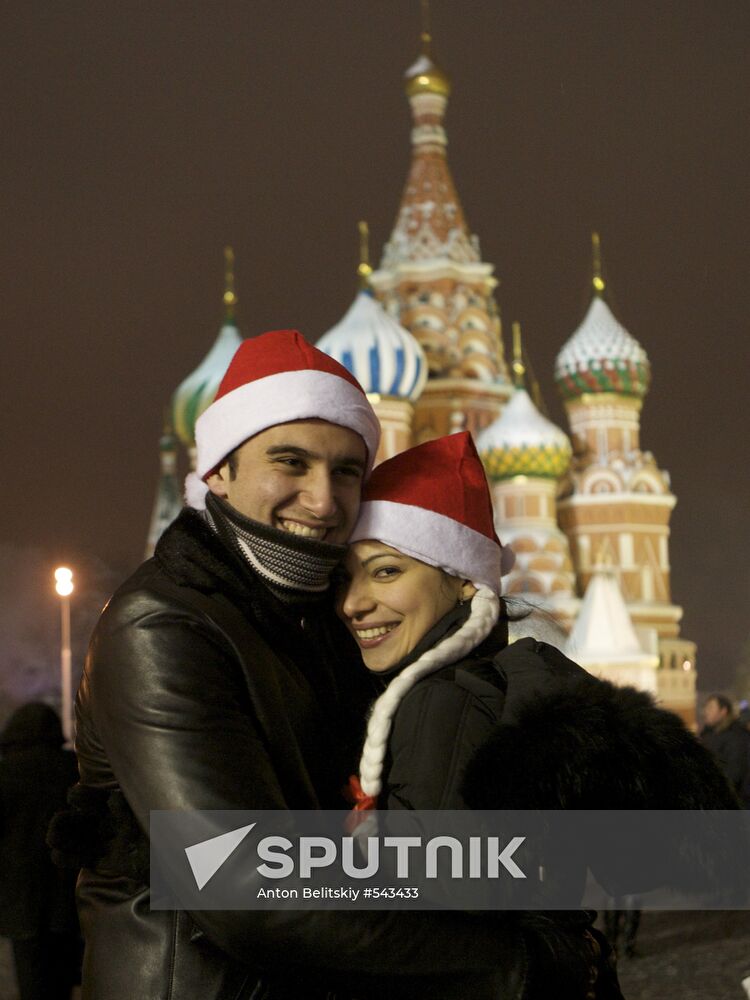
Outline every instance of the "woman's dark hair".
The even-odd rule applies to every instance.
[[[500,618],[508,622],[516,622],[524,620],[536,611],[541,611],[521,597],[502,595],[501,600]]]

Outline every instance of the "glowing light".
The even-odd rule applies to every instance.
[[[593,282],[594,288],[599,291],[603,291],[605,288],[605,283],[602,278],[597,276],[598,277],[594,277]]]
[[[692,666],[691,662],[688,658],[683,661],[682,667],[684,671],[690,671]]]
[[[73,577],[73,571],[66,567],[59,567],[54,571],[55,585],[55,589],[58,594],[63,597],[70,596],[74,590]]]

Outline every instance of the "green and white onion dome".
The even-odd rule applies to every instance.
[[[634,337],[617,321],[605,301],[600,296],[595,296],[583,321],[558,354],[555,367],[555,380],[564,399],[572,399],[588,393],[614,393],[643,398],[648,390],[650,379],[650,364],[645,351]]]
[[[185,446],[189,448],[193,446],[196,420],[207,407],[213,402],[220,383],[234,354],[242,341],[239,331],[233,321],[226,321],[222,327],[210,351],[196,369],[179,386],[172,397],[172,419],[175,432]]]
[[[420,396],[428,375],[428,366],[424,352],[414,337],[390,316],[368,290],[361,290],[341,321],[318,340],[316,346],[339,362],[355,376],[366,393],[406,399],[414,401]]]
[[[559,479],[568,468],[572,451],[570,442],[565,433],[541,414],[524,388],[518,387],[502,412],[501,416],[479,434],[477,441],[477,447],[489,478],[494,481],[509,479],[519,475],[553,479]]]

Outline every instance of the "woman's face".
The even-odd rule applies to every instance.
[[[456,605],[464,590],[473,594],[473,588],[460,579],[403,554],[379,541],[364,540],[351,544],[345,564],[347,579],[342,585],[337,604],[337,611],[357,640],[365,664],[369,670],[377,672],[387,670],[406,656],[441,618]]]

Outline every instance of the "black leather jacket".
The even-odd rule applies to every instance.
[[[77,745],[82,787],[122,793],[141,831],[148,831],[150,809],[341,809],[339,791],[355,764],[353,730],[361,728],[364,671],[341,656],[347,640],[336,630],[323,606],[289,612],[211,531],[196,512],[186,510],[162,538],[155,553],[113,597],[94,632],[77,701]],[[324,995],[332,989],[361,995],[517,998],[522,991],[525,965],[519,932],[508,918],[494,924],[463,914],[320,911],[151,912],[147,883],[111,846],[80,873],[79,909],[86,942],[83,994],[85,1000],[130,1000],[134,997],[207,1000]],[[382,968],[402,978],[383,987]],[[482,981],[474,994],[468,984],[473,974]]]

